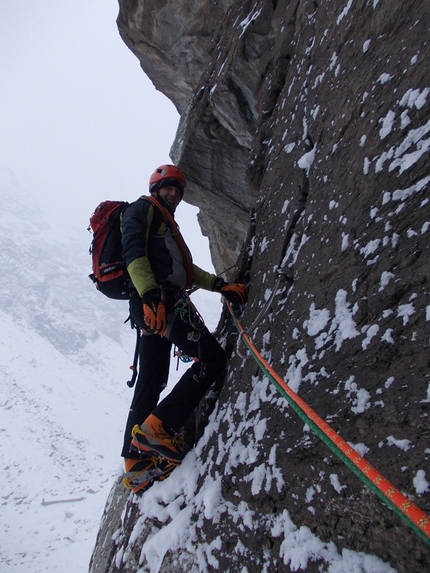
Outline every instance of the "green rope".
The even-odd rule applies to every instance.
[[[362,481],[412,529],[420,538],[430,545],[430,540],[426,534],[418,527],[378,488],[371,481],[338,447],[315,423],[285,391],[279,384],[254,352],[244,337],[244,342],[258,366],[267,377],[280,394],[284,397],[296,413],[313,431],[352,472]],[[232,313],[233,320],[237,330],[241,333],[234,314]]]

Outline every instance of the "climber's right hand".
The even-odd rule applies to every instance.
[[[221,293],[224,298],[234,305],[236,305],[241,311],[246,303],[248,298],[248,290],[247,286],[241,283],[226,283],[222,278],[218,277],[217,278],[214,283],[213,287],[213,291]]]
[[[165,335],[167,323],[166,318],[166,308],[159,289],[153,289],[145,293],[144,293],[142,297],[144,322],[147,328],[151,333]]]
[[[220,293],[231,303],[241,307],[245,305],[247,301],[248,297],[248,289],[245,284],[237,283],[228,283],[220,289]]]

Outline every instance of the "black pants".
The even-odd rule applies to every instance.
[[[130,451],[131,431],[135,424],[142,424],[151,413],[161,420],[166,431],[178,432],[225,366],[226,360],[224,351],[211,333],[205,327],[198,342],[188,340],[190,328],[179,316],[175,316],[167,339],[158,335],[141,333],[139,350],[139,372],[125,430],[124,443],[121,456],[127,458],[138,458],[137,454]],[[169,394],[158,404],[159,396],[166,386],[168,378],[172,343],[187,355],[199,359],[184,374]],[[141,302],[137,305],[132,300],[131,309],[132,320],[137,324],[141,324]]]

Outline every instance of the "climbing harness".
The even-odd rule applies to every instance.
[[[173,308],[174,314],[180,318],[189,328],[187,334],[187,338],[189,341],[198,343],[205,328],[204,320],[192,302],[189,295],[189,291],[181,291],[181,297],[175,304]],[[188,363],[196,359],[193,357],[189,356],[180,349],[175,346],[174,356],[178,358],[177,363],[176,370],[178,370],[179,360],[185,363]]]
[[[309,406],[305,401],[301,399],[273,369],[261,355],[252,342],[232,310],[231,305],[227,303],[228,307],[240,336],[251,353],[252,357],[263,372],[281,395],[285,397],[290,405],[296,413],[333,452],[386,504],[423,540],[430,546],[430,517],[396,488],[362,457]]]
[[[179,316],[183,321],[191,326],[193,330],[189,332],[188,339],[195,342],[198,342],[205,327],[204,320],[192,302],[191,303],[190,295],[199,290],[199,287],[193,287],[185,291],[181,291],[181,297],[175,305],[174,310],[175,314]],[[185,363],[189,363],[196,360],[196,357],[189,356],[176,346],[174,352],[174,356],[177,357],[176,371],[179,367],[179,361]],[[217,276],[221,276],[221,275],[235,267],[235,264],[220,272]]]
[[[173,308],[174,312],[183,322],[191,327],[191,329],[187,335],[187,340],[194,342],[198,342],[202,334],[205,327],[204,320],[192,302],[187,292],[183,291],[181,293],[181,297],[175,304]]]

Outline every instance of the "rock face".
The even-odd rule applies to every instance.
[[[183,168],[190,182],[186,199],[199,207],[202,230],[209,236],[214,263],[219,272],[238,260],[235,277],[250,283],[250,298],[242,321],[257,348],[293,389],[396,487],[429,514],[430,305],[429,290],[430,177],[429,162],[430,101],[428,27],[430,8],[426,0],[345,0],[337,2],[285,1],[122,0],[118,22],[120,33],[156,86],[173,100],[182,116],[171,158]],[[91,572],[141,571],[347,571],[362,552],[379,561],[356,570],[419,573],[430,570],[429,547],[322,443],[275,391],[242,346],[238,353],[234,329],[226,315],[220,329],[231,356],[226,380],[203,437],[181,467],[166,481],[149,490],[139,503],[129,500],[120,523],[104,520],[105,527],[120,531],[110,547],[105,529],[94,556]],[[188,533],[161,544],[181,519]],[[97,568],[99,553],[115,555],[108,567]],[[197,477],[193,487],[187,484],[187,472]],[[159,515],[150,502],[157,500]]]

